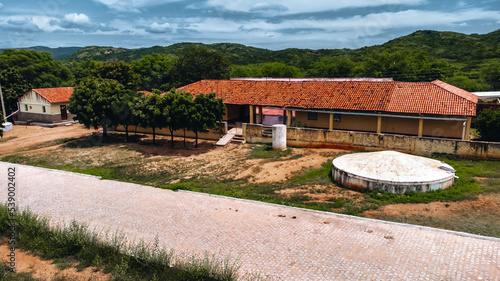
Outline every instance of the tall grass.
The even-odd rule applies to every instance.
[[[135,244],[128,243],[125,236],[119,232],[108,235],[101,235],[91,230],[85,225],[74,221],[66,226],[51,226],[48,220],[25,210],[16,214],[15,218],[17,231],[17,247],[30,251],[45,258],[54,259],[75,256],[82,267],[94,266],[106,272],[111,272],[116,280],[236,280],[237,276],[238,264],[228,259],[219,259],[214,256],[206,255],[202,258],[192,257],[186,259],[175,257],[172,251],[168,252],[158,246],[158,241],[152,244],[142,242]],[[0,234],[5,237],[9,235],[10,228],[9,213],[5,205],[0,205]],[[4,269],[0,274],[9,275]]]

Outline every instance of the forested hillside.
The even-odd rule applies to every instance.
[[[231,43],[221,43],[208,45],[192,43],[180,43],[165,47],[157,46],[139,49],[131,49],[93,46],[81,48],[58,48],[32,47],[40,52],[29,50],[2,50],[0,54],[0,80],[6,100],[8,113],[16,109],[16,100],[31,88],[44,87],[75,86],[81,80],[88,77],[115,79],[131,90],[154,90],[166,91],[201,79],[225,79],[233,77],[383,77],[401,81],[430,81],[439,79],[469,91],[500,90],[500,30],[483,35],[475,34],[469,35],[451,32],[419,31],[390,41],[385,44],[357,49],[324,49],[320,50],[298,49],[289,49],[274,51]],[[55,58],[66,57],[59,60]]]

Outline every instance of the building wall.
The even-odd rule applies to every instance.
[[[462,138],[463,132],[463,121],[459,121],[437,120],[423,120],[423,136],[441,137],[448,138]]]
[[[198,132],[198,138],[203,139],[215,140],[219,140],[223,136],[224,136],[227,130],[227,124],[228,123],[224,122],[220,124],[218,128],[212,129],[206,132]],[[152,128],[145,128],[138,126],[129,126],[128,131],[129,129],[129,134],[134,133],[134,132],[152,134]],[[170,132],[168,128],[164,128],[160,129],[155,129],[155,134],[160,135],[165,135],[170,136]],[[184,137],[184,130],[174,130],[174,136],[180,137]],[[195,138],[195,133],[190,131],[186,131],[186,138]],[[117,131],[125,132],[125,128],[121,125],[116,128]]]
[[[62,103],[52,104],[32,90],[20,99],[19,104],[19,112],[17,115],[17,120],[22,121],[29,121],[48,123],[55,123],[63,121],[61,118],[61,113],[60,106],[65,104],[67,109],[69,107],[69,103]],[[67,120],[72,121],[74,116],[67,111]]]
[[[382,121],[381,132],[384,133],[402,134],[411,135],[418,135],[419,123],[419,119],[402,118],[386,117],[382,117]],[[425,120],[424,122],[424,129],[425,127]]]
[[[377,132],[377,117],[375,116],[352,115],[348,114],[340,114],[341,120],[342,121],[333,123],[333,128],[343,130],[351,130],[373,132]],[[329,129],[330,115],[329,113],[317,113],[318,120],[308,120],[308,112],[300,111],[295,111],[295,122],[299,121],[304,124],[308,127],[317,128]]]
[[[227,104],[226,107],[226,114],[223,119],[225,121],[238,119],[240,116],[240,107],[239,105],[235,105]]]
[[[465,141],[461,140],[431,137],[423,137],[400,135],[336,130],[328,130],[305,128],[297,128],[291,127],[287,129],[287,145],[291,146],[308,147],[326,147],[366,151],[393,150],[425,155],[437,153],[496,159],[500,159],[500,142],[492,142]],[[243,124],[243,135],[248,143],[271,143],[273,138],[263,136],[262,132],[263,126],[259,124]]]

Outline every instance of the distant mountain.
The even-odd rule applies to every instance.
[[[39,52],[46,51],[51,53],[55,61],[56,60],[57,60],[65,58],[71,55],[80,49],[82,48],[80,47],[65,47],[51,48],[43,46],[35,46],[33,47],[22,48],[18,48],[16,49],[34,50]]]
[[[483,35],[475,34],[468,35],[454,32],[443,32],[427,30],[422,30],[392,40],[384,44],[356,49],[324,49],[316,50],[291,48],[283,50],[275,51],[232,43],[221,43],[206,45],[210,48],[223,52],[232,63],[238,65],[255,64],[269,62],[282,62],[300,67],[325,56],[351,55],[355,57],[374,52],[404,50],[423,50],[432,57],[461,62],[494,58],[500,58],[500,30]],[[129,62],[139,59],[143,56],[153,53],[169,54],[178,55],[180,49],[192,44],[202,44],[200,43],[178,43],[166,47],[158,46],[138,49],[92,46],[81,48],[57,48],[68,53],[75,50],[75,52],[62,59],[63,62],[78,61],[89,59],[101,61],[112,61],[123,60]],[[54,48],[48,51],[54,52]],[[63,57],[62,53],[57,57]]]

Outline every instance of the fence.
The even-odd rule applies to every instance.
[[[402,151],[417,154],[429,154],[434,153],[447,154],[485,158],[493,158],[500,159],[500,143],[494,142],[466,141],[451,139],[385,134],[381,134],[352,131],[330,130],[303,128],[293,128],[289,127],[287,130],[287,145],[291,146],[308,147],[322,147],[372,151],[379,150],[391,150]],[[243,136],[248,143],[271,143],[273,139],[262,135],[263,126],[259,124],[242,124]]]

